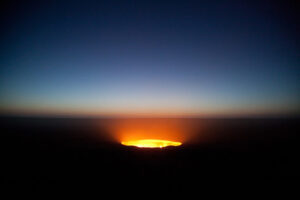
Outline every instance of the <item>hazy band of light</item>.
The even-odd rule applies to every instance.
[[[286,107],[280,106],[275,107],[271,106],[264,106],[242,107],[222,107],[220,106],[215,108],[207,107],[200,107],[196,109],[172,108],[169,109],[165,108],[143,108],[145,109],[137,108],[122,108],[118,107],[108,108],[86,107],[81,106],[73,107],[50,106],[34,105],[30,106],[12,106],[0,107],[0,113],[5,114],[17,115],[40,116],[70,116],[103,117],[229,117],[252,116],[278,116],[282,115],[299,114],[293,112],[297,111],[294,106],[288,105]]]

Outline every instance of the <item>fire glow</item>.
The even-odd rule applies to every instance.
[[[128,146],[135,146],[141,148],[161,148],[169,146],[179,146],[183,143],[180,142],[164,140],[150,139],[146,139],[144,140],[139,140],[127,141],[123,141],[122,144]]]

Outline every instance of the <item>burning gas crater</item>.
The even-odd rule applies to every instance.
[[[107,126],[107,131],[113,133],[116,141],[117,141],[123,145],[128,146],[132,146],[140,148],[164,148],[170,146],[179,146],[191,138],[192,134],[197,131],[194,131],[194,124],[190,123],[195,121],[188,121],[184,119],[162,118],[144,118],[136,119],[134,118],[124,119],[112,120]],[[199,126],[198,123],[197,121],[197,126]]]
[[[161,148],[169,146],[179,146],[183,143],[180,142],[164,140],[152,139],[146,139],[144,140],[136,140],[126,141],[120,142],[124,145],[129,146],[135,146],[141,148]]]

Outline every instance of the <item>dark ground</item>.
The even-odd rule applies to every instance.
[[[177,190],[188,187],[192,185],[197,188],[197,185],[207,181],[219,182],[233,181],[287,180],[300,178],[299,145],[299,119],[250,119],[202,120],[209,125],[207,131],[210,136],[206,143],[199,143],[195,140],[191,143],[186,143],[179,147],[170,147],[162,149],[141,149],[123,146],[106,137],[104,132],[95,134],[95,123],[100,120],[90,119],[60,119],[38,118],[22,118],[2,117],[0,121],[1,135],[0,143],[1,149],[1,179],[6,188],[17,191],[21,189],[44,191],[52,191],[96,190],[100,191],[113,188],[130,190],[139,189],[158,189],[171,188]]]

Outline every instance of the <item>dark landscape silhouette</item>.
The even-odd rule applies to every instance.
[[[99,129],[98,123],[104,124],[118,119],[85,119],[1,117],[1,155],[2,165],[1,176],[8,186],[17,189],[26,188],[31,190],[46,191],[68,190],[98,187],[119,188],[135,187],[140,188],[185,188],[196,180],[202,182],[206,180],[259,180],[292,179],[299,178],[299,131],[299,119],[181,119],[185,120],[191,120],[207,127],[201,137],[194,137],[193,141],[186,141],[181,147],[168,147],[161,149],[152,149],[123,146],[104,130]]]

